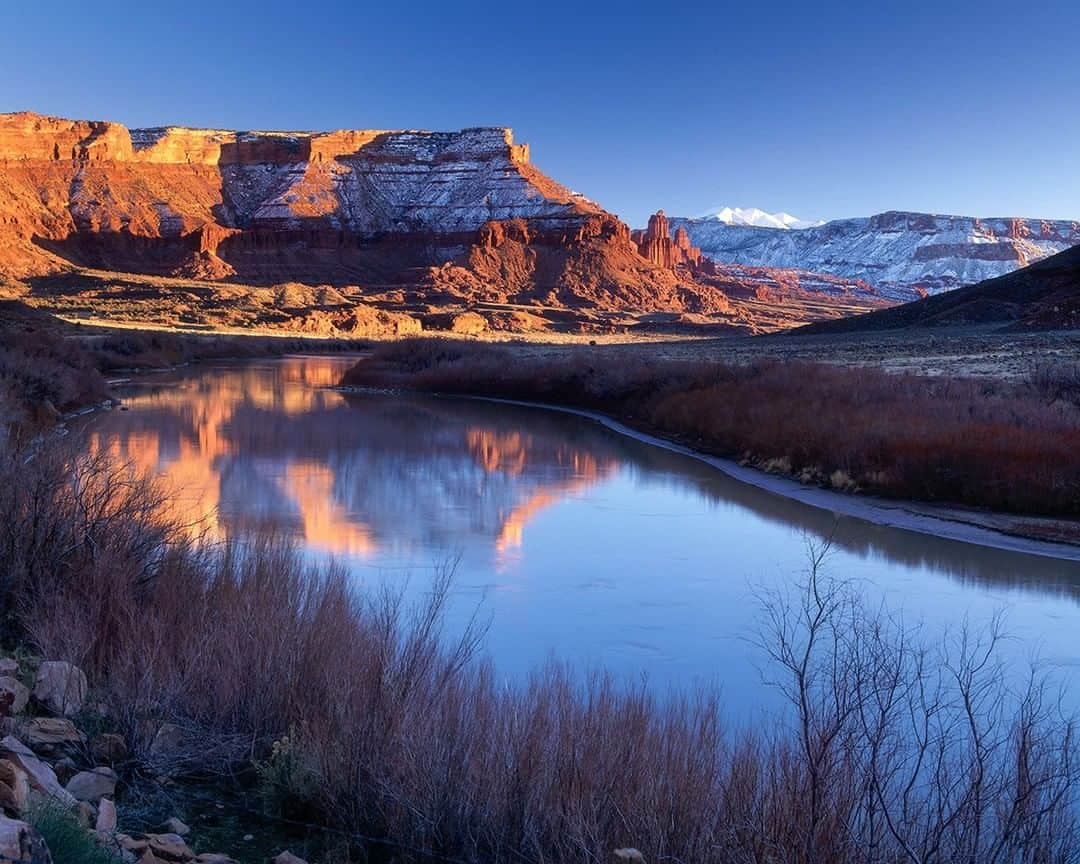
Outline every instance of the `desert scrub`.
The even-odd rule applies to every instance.
[[[1080,411],[1074,367],[1043,370],[1029,380],[1004,382],[987,379],[932,377],[821,363],[760,361],[741,365],[695,361],[645,362],[608,349],[578,349],[560,356],[534,356],[514,346],[480,345],[425,338],[379,346],[344,376],[343,383],[528,400],[601,410],[629,424],[709,452],[824,485],[899,498],[976,506],[1008,512],[1077,517],[1080,511]]]
[[[120,864],[121,859],[97,843],[91,833],[77,821],[71,812],[56,806],[42,803],[32,809],[27,819],[28,823],[38,831],[46,842],[55,864]]]
[[[255,761],[254,766],[258,779],[258,788],[265,812],[272,817],[305,815],[321,784],[304,759],[302,745],[295,726],[291,726],[288,734],[272,742],[267,759]]]

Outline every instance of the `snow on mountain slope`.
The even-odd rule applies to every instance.
[[[797,231],[751,225],[728,224],[716,218],[669,218],[671,229],[686,228],[692,243],[717,262],[767,267],[794,268],[866,280],[884,296],[904,301],[926,294],[936,294],[1008,273],[1080,243],[1080,222],[1013,218],[980,218],[890,211],[870,217],[838,220]]]
[[[819,221],[802,220],[785,212],[771,214],[758,208],[734,208],[725,206],[702,216],[702,220],[713,220],[730,225],[750,226],[783,229],[802,229],[823,224]]]

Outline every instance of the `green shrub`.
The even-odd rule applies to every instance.
[[[41,834],[47,845],[56,864],[118,864],[120,858],[97,843],[89,831],[79,823],[71,813],[56,806],[44,804],[32,810],[27,821]]]

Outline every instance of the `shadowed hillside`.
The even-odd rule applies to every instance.
[[[1080,245],[1011,274],[929,298],[851,318],[811,324],[800,329],[800,333],[844,333],[958,325],[998,325],[995,329],[1060,329],[1080,326]]]

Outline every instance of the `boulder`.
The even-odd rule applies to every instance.
[[[153,739],[150,746],[150,752],[153,757],[166,758],[178,755],[183,751],[184,739],[184,733],[180,726],[170,723],[163,723],[158,730]]]
[[[53,761],[51,765],[60,783],[66,786],[69,780],[77,774],[80,769],[73,759],[66,755],[61,758]]]
[[[19,733],[22,740],[33,749],[49,751],[80,746],[84,740],[82,735],[71,721],[65,718],[38,717],[29,720],[19,726]]]
[[[45,842],[39,833],[27,823],[14,819],[0,817],[0,857],[7,861],[22,864],[53,864],[53,860]]]
[[[28,688],[15,678],[7,675],[0,677],[0,701],[8,702],[8,715],[21,714],[30,700],[30,692]]]
[[[77,800],[87,802],[95,802],[104,797],[114,795],[118,776],[109,767],[99,766],[90,771],[81,771],[71,778],[66,787],[67,791]]]
[[[102,798],[98,805],[98,812],[95,824],[95,829],[99,834],[108,835],[115,833],[117,826],[117,814],[114,802],[108,798]]]
[[[165,826],[169,832],[181,836],[185,836],[191,832],[190,827],[177,817],[172,817],[166,821]]]
[[[176,861],[180,862],[189,860],[196,857],[180,835],[173,833],[164,833],[162,834],[147,834],[148,851],[158,858],[170,861]]]
[[[273,859],[273,864],[308,864],[305,860],[298,857],[288,851],[284,851]]]
[[[61,786],[53,770],[20,741],[12,736],[5,736],[0,742],[0,756],[5,758],[26,773],[31,788],[67,807],[73,807],[77,800]]]
[[[644,864],[645,859],[642,853],[635,848],[629,847],[614,849],[614,855],[621,860],[636,862],[640,864]],[[659,212],[662,216],[662,211]]]
[[[118,833],[115,837],[118,846],[123,850],[138,855],[147,850],[149,845],[147,839],[136,839],[124,833]]]
[[[54,714],[68,716],[78,712],[84,704],[88,690],[88,682],[83,672],[77,667],[65,661],[44,661],[38,669],[32,696],[41,704]]]
[[[128,750],[125,740],[122,735],[115,733],[103,733],[94,737],[91,743],[91,749],[95,758],[106,763],[116,763],[124,761],[128,756]]]
[[[10,760],[6,759],[0,759],[0,806],[6,811],[19,815],[26,814],[30,804],[30,785],[28,775],[20,767]]]
[[[20,666],[17,660],[13,658],[0,658],[0,676],[5,677],[11,677],[16,678],[20,670]]]
[[[90,829],[95,825],[97,813],[93,805],[86,801],[79,801],[76,806],[75,811],[75,815],[78,822],[83,828]]]

